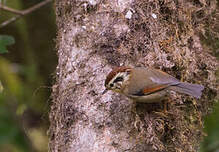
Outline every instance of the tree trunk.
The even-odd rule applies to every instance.
[[[216,84],[216,80],[214,73],[218,64],[216,60],[202,48],[198,33],[204,30],[205,21],[216,8],[216,1],[206,2],[205,0],[195,1],[177,0],[179,1],[153,0],[91,0],[87,1],[73,0],[56,0],[56,13],[58,30],[57,35],[58,66],[56,76],[56,83],[53,87],[53,92],[52,96],[53,102],[50,114],[50,121],[51,125],[49,130],[50,140],[50,151],[55,152],[61,151],[64,152],[192,152],[197,151],[202,135],[203,116],[211,106],[217,93]],[[105,77],[111,70],[115,66],[120,66],[122,65],[139,66],[160,68],[170,74],[183,81],[198,83],[206,86],[202,97],[199,101],[188,96],[174,93],[169,97],[168,113],[162,113],[162,104],[135,104],[124,96],[109,91],[103,95]]]

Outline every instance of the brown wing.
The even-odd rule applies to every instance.
[[[145,88],[134,94],[133,95],[141,96],[146,95],[152,94],[153,93],[164,89],[168,87],[168,85],[157,85],[157,86],[146,88]]]
[[[164,72],[156,69],[148,68],[147,69],[143,68],[136,68],[135,71],[136,76],[133,76],[132,81],[132,83],[130,83],[131,88],[135,88],[133,89],[129,89],[127,94],[137,95],[140,96],[151,94],[158,91],[165,89],[170,86],[179,84],[180,83],[179,80]],[[136,92],[136,88],[139,88],[138,92],[137,90]],[[140,79],[143,81],[138,81],[139,78]],[[137,77],[138,79],[136,79]]]
[[[151,76],[151,80],[156,83],[158,84],[162,84],[175,85],[180,83],[180,81],[174,77],[162,71],[157,69],[151,69],[153,68],[149,69],[150,70],[152,75]]]

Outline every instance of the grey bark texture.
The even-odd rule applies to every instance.
[[[203,116],[207,113],[218,93],[216,78],[214,74],[218,65],[217,61],[201,44],[200,35],[204,35],[205,27],[209,21],[213,21],[212,13],[216,11],[216,1],[211,1],[203,0],[197,1],[177,0],[175,1],[169,0],[76,0],[55,0],[55,6],[58,30],[57,33],[57,39],[58,63],[56,75],[56,82],[53,87],[52,102],[50,114],[50,127],[49,132],[50,140],[49,147],[51,152],[195,152],[199,148],[199,144],[203,135],[202,129],[203,125]],[[111,71],[113,67],[122,65],[152,67],[161,69],[183,81],[202,84],[205,88],[202,98],[198,100],[188,96],[174,93],[169,97],[168,113],[162,113],[162,104],[135,104],[123,96],[109,91],[103,95],[105,77]]]

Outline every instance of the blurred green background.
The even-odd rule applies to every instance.
[[[49,112],[51,88],[53,76],[57,62],[57,58],[55,48],[56,27],[55,22],[55,16],[52,3],[49,3],[41,8],[25,16],[13,23],[0,29],[0,36],[7,35],[14,37],[15,43],[7,47],[8,53],[0,54],[0,80],[4,88],[3,92],[0,95],[0,152],[29,152],[31,151],[42,152],[48,151],[48,142],[47,131],[49,126],[48,113]],[[40,0],[1,0],[9,7],[21,10],[28,8],[42,1]],[[0,10],[0,23],[14,16],[14,14]]]
[[[28,152],[33,151],[40,152],[44,152],[48,151],[48,141],[47,132],[49,125],[48,115],[50,103],[51,86],[53,82],[53,76],[57,63],[57,59],[54,40],[56,36],[55,16],[52,3],[49,4],[30,14],[3,28],[0,28],[0,36],[5,35],[11,35],[15,40],[15,44],[7,46],[8,53],[0,54],[0,134],[0,152]],[[204,131],[209,135],[205,137],[201,147],[201,152],[219,152],[219,103],[217,103],[212,114],[206,117]],[[28,8],[40,2],[42,0],[0,0],[0,2],[4,2],[9,7],[21,10]],[[0,10],[0,23],[15,15],[14,14]],[[4,88],[3,92],[1,92],[1,83]],[[219,45],[219,39],[215,40]],[[218,46],[213,50],[219,50]],[[2,44],[0,41],[0,49]],[[219,57],[217,53],[213,53]]]

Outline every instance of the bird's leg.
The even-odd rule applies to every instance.
[[[162,101],[163,103],[163,113],[166,113],[164,114],[168,113],[167,109],[168,111],[168,106],[169,98],[168,100],[164,100]]]
[[[167,117],[168,113],[168,103],[170,102],[169,98],[165,97],[161,102],[162,106],[162,110],[160,111],[155,111],[154,113],[164,117]]]

